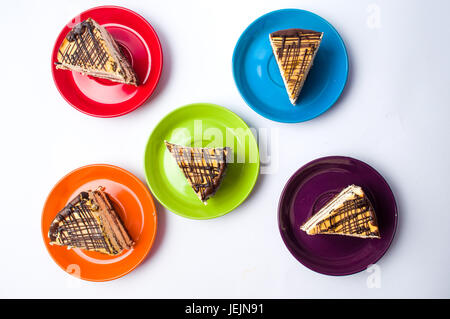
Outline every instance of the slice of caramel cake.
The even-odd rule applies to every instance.
[[[295,105],[306,78],[312,65],[322,39],[323,33],[310,30],[296,29],[288,29],[274,32],[269,35],[271,45],[291,103]]]
[[[350,185],[344,189],[299,228],[309,235],[324,234],[331,234],[351,236],[363,238],[380,238],[380,235],[375,212],[371,203],[360,186]]]
[[[86,75],[102,78],[121,83],[137,85],[138,81],[135,73],[130,64],[124,56],[116,42],[106,29],[90,18],[76,25],[67,35],[63,41],[58,51],[56,66],[57,69],[65,69],[80,72]]]
[[[175,159],[179,167],[182,171],[188,182],[201,201],[206,204],[208,199],[215,194],[221,183],[226,171],[227,165],[227,157],[230,151],[229,147],[221,148],[205,148],[187,147],[174,144],[165,141],[166,147]]]
[[[75,247],[90,251],[95,251],[110,255],[115,255],[119,254],[125,249],[130,249],[134,244],[123,224],[108,198],[102,187],[94,191],[81,192],[77,197],[72,200],[57,214],[50,227],[48,235],[51,244],[72,248]]]

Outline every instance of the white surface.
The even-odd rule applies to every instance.
[[[88,297],[185,298],[248,297],[281,298],[342,297],[346,298],[411,297],[450,297],[449,252],[450,233],[449,186],[450,52],[447,16],[450,6],[448,1],[434,1],[432,6],[423,1],[262,1],[171,1],[46,1],[16,1],[3,2],[0,12],[2,39],[0,54],[2,73],[0,86],[2,94],[0,124],[2,150],[1,163],[1,218],[0,297]],[[145,181],[142,162],[144,147],[149,134],[161,117],[176,107],[193,102],[210,102],[225,106],[238,114],[252,127],[278,130],[279,166],[275,174],[262,175],[249,199],[231,213],[215,220],[199,221],[185,219],[167,211],[158,205],[159,231],[155,245],[143,264],[123,278],[108,283],[94,283],[75,280],[56,265],[45,250],[40,231],[41,208],[51,187],[66,173],[82,165],[94,163],[109,163],[125,168]],[[381,274],[381,288],[367,288],[368,271],[345,277],[331,277],[314,273],[297,262],[286,249],[279,234],[277,222],[277,202],[284,184],[293,172],[308,161],[327,155],[348,155],[365,161],[377,169],[386,179],[395,193],[399,209],[399,226],[393,245],[379,263]],[[296,7],[316,12],[334,25],[346,43],[350,59],[350,77],[345,92],[336,105],[322,116],[306,123],[290,125],[272,122],[253,112],[240,97],[232,78],[231,59],[234,46],[242,31],[254,20],[264,13],[284,7]],[[143,15],[156,29],[164,49],[164,70],[156,93],[143,107],[123,117],[111,119],[99,119],[87,116],[70,107],[58,93],[51,76],[50,57],[53,44],[62,27],[77,13],[101,4],[123,5]],[[98,137],[103,144],[85,143]],[[208,40],[202,41],[198,32]]]

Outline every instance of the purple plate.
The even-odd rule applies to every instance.
[[[364,162],[349,157],[333,156],[316,159],[301,167],[289,180],[284,188],[279,201],[278,218],[280,232],[285,245],[298,261],[310,269],[323,274],[332,275],[350,275],[366,269],[370,265],[376,263],[385,253],[389,247],[395,234],[397,222],[397,209],[394,196],[389,186],[381,175],[375,170]],[[344,188],[352,184],[361,186],[372,203],[377,216],[381,239],[364,239],[344,236],[328,235],[317,235],[311,236],[300,230],[301,225]]]

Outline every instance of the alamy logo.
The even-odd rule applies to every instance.
[[[67,277],[67,287],[70,288],[79,288],[81,284],[81,279],[80,281],[81,275],[81,269],[79,265],[77,264],[71,264],[67,266],[66,271],[68,273],[72,276]]]
[[[381,27],[381,10],[379,5],[374,3],[370,4],[369,4],[366,11],[367,11],[368,15],[366,22],[368,28],[371,29],[380,29]]]
[[[366,271],[370,273],[370,274],[367,279],[366,283],[368,288],[381,288],[381,267],[375,264],[372,264],[367,267]]]
[[[192,147],[203,147],[214,148],[227,146],[231,148],[233,155],[228,159],[230,163],[257,163],[260,159],[261,167],[261,174],[274,174],[278,169],[278,129],[258,128],[232,128],[228,127],[224,130],[217,127],[206,127],[202,120],[195,120],[193,131],[186,128],[175,128],[168,143],[176,141],[177,144]],[[256,139],[257,143],[252,142]]]

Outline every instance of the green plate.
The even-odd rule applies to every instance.
[[[144,165],[147,182],[152,192],[159,202],[171,211],[184,217],[195,219],[208,219],[221,216],[231,211],[242,203],[247,197],[253,188],[258,177],[260,163],[258,145],[252,132],[245,122],[235,114],[227,109],[217,105],[205,103],[195,103],[178,108],[167,115],[160,121],[151,134],[146,147],[144,159]],[[215,195],[208,200],[206,205],[201,202],[187,181],[175,160],[166,148],[164,140],[181,145],[193,147],[230,147],[232,151],[231,161],[227,167],[226,175]]]

